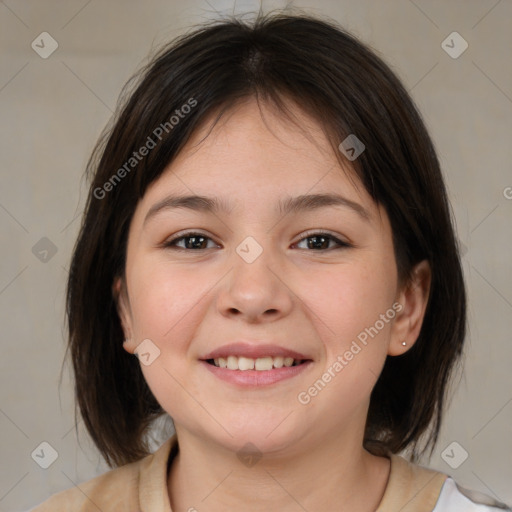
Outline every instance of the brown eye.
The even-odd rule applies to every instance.
[[[209,248],[205,246],[205,242],[212,239],[202,233],[194,232],[188,232],[168,241],[164,245],[165,247],[180,250],[204,250]],[[180,247],[176,245],[183,240],[185,241],[185,247]]]
[[[309,233],[297,243],[301,243],[305,240],[312,241],[313,242],[307,242],[307,249],[316,249],[316,252],[337,249],[342,248],[351,247],[351,245],[347,243],[342,241],[330,234],[325,232],[318,232],[314,233]],[[329,248],[329,243],[334,242],[337,246]]]
[[[213,241],[211,238],[200,232],[187,232],[164,243],[164,247],[182,251],[198,251],[208,249],[207,245],[208,241]],[[311,249],[317,252],[326,251],[344,248],[352,247],[352,245],[337,238],[329,233],[323,232],[309,233],[299,241],[295,246],[307,239],[307,249]],[[332,243],[336,244],[333,248],[328,246]],[[182,241],[184,242],[184,246],[178,246]]]

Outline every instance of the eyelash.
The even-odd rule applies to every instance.
[[[323,252],[353,247],[353,245],[338,239],[338,238],[327,232],[321,231],[312,231],[307,233],[296,243],[299,243],[306,239],[315,237],[316,236],[323,236],[338,244],[338,247],[327,249],[321,249],[317,250],[313,249],[301,249],[304,250],[309,250],[315,252]],[[208,240],[212,240],[210,237],[202,233],[193,231],[189,231],[178,236],[164,243],[164,247],[174,250],[188,252],[197,252],[206,250],[208,249],[188,249],[175,246],[176,242],[187,238],[191,238],[195,236],[199,236]]]

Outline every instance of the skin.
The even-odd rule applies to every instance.
[[[374,202],[348,167],[343,171],[318,124],[295,107],[291,106],[306,132],[267,107],[250,100],[229,111],[206,138],[210,124],[197,131],[160,178],[151,185],[137,207],[129,229],[125,279],[114,282],[128,352],[133,354],[142,340],[150,339],[161,352],[151,365],[140,367],[155,397],[173,419],[181,449],[167,477],[172,511],[181,512],[194,507],[211,511],[244,510],[250,502],[252,511],[345,510],[355,512],[374,512],[382,498],[389,475],[389,459],[371,455],[362,445],[370,394],[387,356],[408,351],[418,336],[425,311],[431,277],[427,261],[416,266],[412,283],[399,288],[389,220],[385,210]],[[299,375],[273,385],[255,389],[240,389],[216,378],[198,360],[209,351],[242,338],[276,343],[308,355],[314,363]],[[310,387],[351,345],[356,336],[377,321],[396,301],[404,307],[307,405],[300,404],[296,396]],[[367,221],[348,207],[333,206],[284,216],[275,211],[276,201],[287,196],[335,192],[363,207],[369,214]],[[150,208],[171,193],[217,196],[233,203],[230,214],[201,212],[183,209],[163,210],[143,223]],[[208,237],[199,249],[189,248],[195,240],[185,239],[177,243],[182,252],[162,244],[189,228]],[[249,235],[264,249],[252,264],[241,258],[235,248]],[[237,459],[237,453],[248,441],[255,445],[263,457],[250,468]],[[312,233],[325,230],[353,247],[341,247],[327,238],[323,250],[315,248]]]

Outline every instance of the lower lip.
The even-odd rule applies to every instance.
[[[232,384],[247,387],[257,387],[270,385],[286,379],[291,378],[305,371],[312,363],[312,361],[305,362],[297,366],[285,367],[269,370],[232,370],[215,366],[210,364],[202,360],[200,362],[212,373],[217,377]]]

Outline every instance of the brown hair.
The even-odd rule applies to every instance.
[[[466,302],[464,282],[448,199],[434,147],[415,105],[397,77],[375,52],[330,20],[278,13],[258,16],[252,24],[233,17],[202,26],[168,44],[125,87],[116,115],[98,142],[87,166],[91,184],[84,215],[72,258],[67,293],[68,342],[75,376],[76,401],[91,437],[111,468],[137,460],[149,453],[147,434],[154,420],[165,413],[146,384],[138,360],[122,349],[123,333],[112,288],[115,277],[124,275],[127,235],[133,213],[149,184],[156,180],[184,146],[191,134],[206,120],[218,113],[217,120],[238,101],[255,96],[273,104],[287,116],[286,102],[291,100],[320,123],[341,162],[346,159],[336,147],[350,134],[355,134],[367,148],[351,165],[374,200],[384,206],[392,226],[394,247],[400,281],[406,283],[414,264],[427,259],[433,272],[429,300],[418,342],[401,357],[389,357],[371,395],[364,445],[375,453],[397,453],[408,446],[414,459],[419,454],[418,441],[426,438],[421,453],[437,442],[450,375],[462,351],[466,325]],[[131,157],[143,146],[149,144],[149,137],[156,145],[132,167]],[[174,125],[168,120],[193,98],[194,107]],[[158,141],[154,130],[160,126],[162,132]]]

